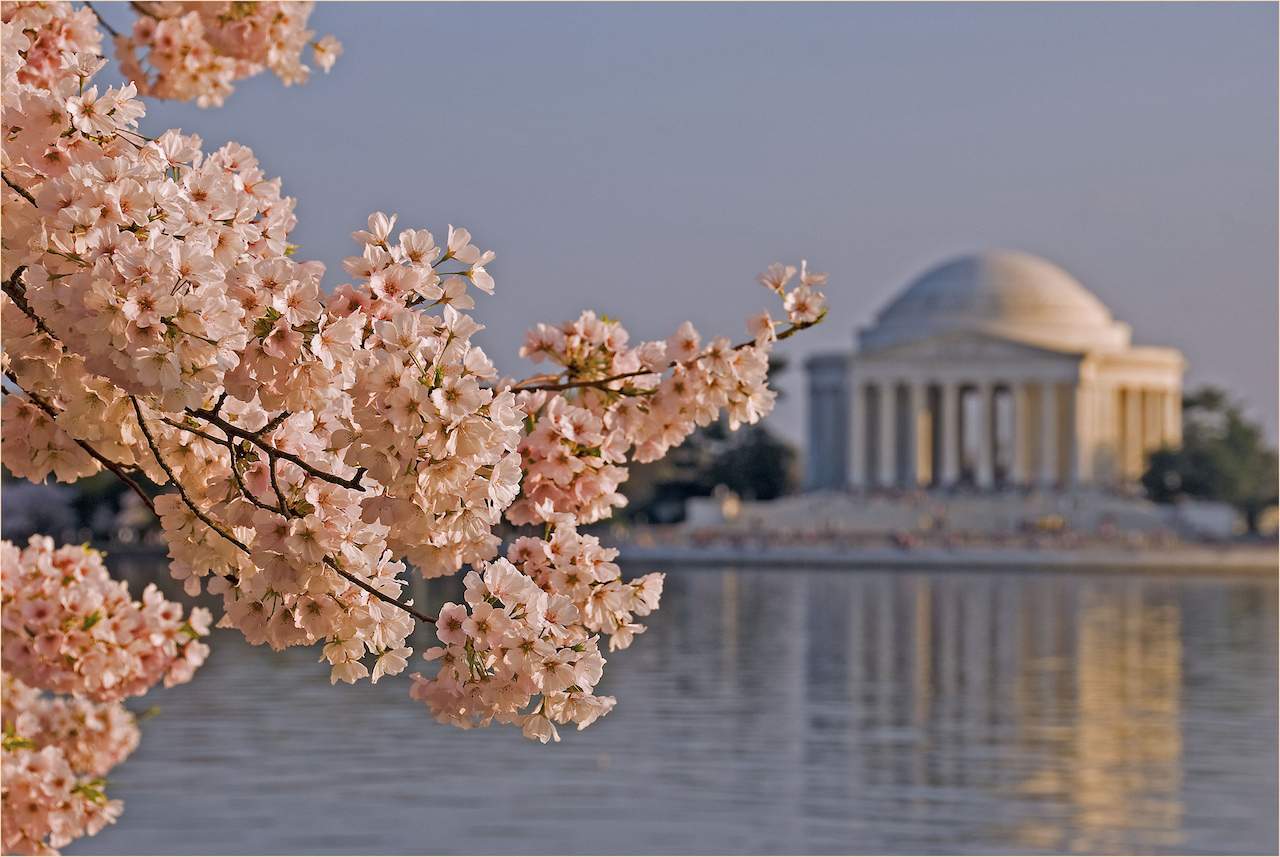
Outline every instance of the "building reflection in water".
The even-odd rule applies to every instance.
[[[343,835],[353,851],[418,854],[427,840],[444,852],[663,853],[1276,852],[1276,581],[1108,575],[931,573],[689,569],[668,574],[663,604],[633,648],[611,654],[600,691],[620,698],[615,713],[550,749],[510,733],[461,733],[431,724],[398,683],[331,688],[314,651],[273,652],[247,647],[230,631],[215,639],[214,655],[192,683],[163,697],[166,716],[148,722],[143,746],[120,770],[116,791],[130,807],[121,823],[92,840],[92,849],[126,853],[176,842],[196,852],[326,851]],[[460,579],[444,579],[413,592],[431,610],[462,595]],[[423,770],[451,772],[448,803],[423,803]],[[329,785],[355,777],[361,783],[360,822],[350,823],[348,799]],[[164,570],[117,560],[114,570],[139,585]],[[224,819],[241,817],[248,807],[266,813],[235,840]],[[183,803],[193,774],[209,787]],[[494,825],[493,805],[503,806],[504,824]]]
[[[798,840],[811,848],[862,847],[848,838],[860,815],[882,835],[896,824],[915,838],[930,828],[956,848],[968,829],[977,841],[998,841],[1016,849],[1097,853],[1184,848],[1184,638],[1183,601],[1205,606],[1183,582],[1161,578],[947,573],[943,574],[728,573],[677,578],[668,604],[699,605],[719,621],[694,623],[706,632],[678,644],[718,648],[723,688],[737,694],[735,674],[768,705],[806,721],[805,730],[758,737],[781,749],[798,734],[804,743],[764,777],[775,801],[790,795],[808,826]],[[1274,655],[1275,587],[1268,582],[1242,580],[1247,608],[1269,616],[1241,646]],[[1216,629],[1233,625],[1229,599],[1207,624]]]

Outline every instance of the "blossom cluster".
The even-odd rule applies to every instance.
[[[440,239],[423,228],[397,229],[396,216],[376,212],[353,237],[361,250],[343,263],[351,281],[325,293],[322,264],[298,260],[289,239],[295,205],[246,148],[232,142],[206,155],[198,138],[171,130],[151,139],[137,129],[144,112],[134,83],[98,90],[99,38],[67,3],[5,5],[3,37],[3,371],[12,390],[3,403],[5,461],[19,477],[70,481],[106,468],[127,482],[156,513],[168,544],[171,572],[192,596],[205,588],[223,599],[220,624],[272,648],[319,644],[332,681],[376,680],[406,670],[415,622],[435,623],[445,647],[428,653],[443,664],[437,677],[415,681],[414,694],[450,723],[516,723],[534,738],[551,737],[554,723],[589,723],[613,704],[590,693],[599,678],[598,634],[620,649],[641,629],[635,620],[658,606],[661,576],[623,582],[609,550],[577,530],[618,508],[629,460],[655,460],[695,429],[726,414],[731,426],[757,421],[773,406],[766,373],[772,343],[822,319],[821,275],[775,267],[763,280],[782,300],[785,320],[763,313],[750,322],[747,342],[703,341],[689,323],[667,340],[630,345],[621,324],[586,312],[576,322],[531,330],[522,354],[556,364],[553,372],[523,381],[502,378],[473,337],[483,327],[471,316],[477,291],[493,294],[492,252],[480,249],[467,229],[450,225]],[[434,618],[403,597],[410,567],[430,578],[470,567],[467,604]],[[221,27],[249,26],[259,12],[233,4],[211,23],[202,7],[143,26],[167,33],[194,15],[216,49]],[[132,673],[105,663],[66,686],[105,699]],[[522,540],[500,561],[502,515],[513,524],[546,524],[542,540]],[[489,610],[502,631],[459,638],[451,628]],[[33,636],[16,661],[32,665],[64,650]],[[102,633],[91,606],[62,635]],[[153,500],[137,483],[141,476],[168,489]],[[61,673],[50,664],[39,680],[56,683]],[[17,616],[30,607],[25,593],[13,603]]]
[[[572,603],[586,632],[608,635],[610,652],[628,647],[636,634],[643,633],[645,627],[634,621],[636,616],[646,616],[658,607],[664,580],[663,573],[650,573],[624,582],[615,560],[619,553],[617,549],[602,546],[598,537],[579,532],[573,516],[542,510],[553,525],[549,538],[524,537],[515,540],[506,554],[508,561],[550,595],[565,597]]]
[[[437,620],[436,633],[443,646],[431,648],[424,655],[430,661],[439,661],[438,673],[430,679],[414,673],[411,696],[425,703],[439,721],[467,728],[498,722],[519,725],[526,736],[542,741],[560,740],[554,724],[575,722],[581,730],[614,707],[613,697],[597,697],[592,692],[602,675],[605,662],[598,649],[598,637],[588,634],[571,599],[561,594],[549,595],[508,561],[501,559],[486,564],[483,574],[473,569],[465,577],[465,604],[445,603]]]
[[[519,447],[526,475],[520,498],[507,513],[513,524],[545,523],[550,519],[540,509],[572,514],[583,524],[605,519],[627,502],[618,487],[628,478],[626,461],[653,462],[684,441],[697,427],[705,426],[726,414],[730,429],[759,421],[771,411],[777,394],[767,387],[770,349],[777,340],[818,322],[825,313],[825,298],[819,289],[827,275],[812,273],[802,264],[799,284],[788,289],[797,269],[774,264],[760,281],[782,299],[789,326],[778,334],[779,322],[765,310],[747,322],[751,339],[735,345],[722,336],[704,345],[696,328],[687,321],[667,341],[649,341],[630,348],[628,334],[619,322],[601,318],[589,311],[559,327],[540,324],[527,333],[521,356],[558,364],[553,391],[521,392],[521,403],[535,425]]]
[[[136,83],[143,96],[195,102],[201,107],[220,106],[233,91],[235,82],[269,69],[286,85],[306,82],[310,70],[301,57],[309,46],[318,65],[328,73],[343,49],[332,35],[317,40],[306,25],[314,4],[310,2],[276,2],[272,0],[205,2],[136,2],[131,5],[139,13],[131,33],[116,37],[115,46],[124,74]]]
[[[3,724],[0,848],[6,853],[46,854],[117,820],[121,802],[106,799],[104,775],[133,751],[140,737],[135,718],[121,704],[121,699],[146,693],[155,683],[170,686],[188,681],[209,650],[199,638],[208,632],[210,612],[196,607],[184,618],[182,607],[163,598],[153,584],[147,587],[140,602],[132,600],[125,583],[110,578],[98,552],[79,546],[55,547],[50,539],[34,535],[26,549],[0,542],[0,626],[3,630],[0,714]]]
[[[209,651],[199,638],[208,633],[211,616],[205,608],[193,608],[187,617],[181,605],[165,599],[153,584],[147,587],[140,602],[131,599],[126,583],[111,578],[99,552],[79,546],[55,547],[51,539],[34,535],[25,549],[0,541],[0,621],[4,670],[32,686],[100,702],[117,701],[144,693],[153,685],[162,681],[166,687],[188,682]]]
[[[117,820],[123,806],[120,801],[107,799],[103,789],[107,772],[134,751],[140,736],[134,717],[119,703],[95,703],[84,699],[51,697],[7,674],[1,674],[2,689],[3,751],[0,760],[2,783],[0,848],[7,854],[52,854],[76,838],[97,833],[102,827]]]
[[[7,92],[10,85],[20,83],[38,90],[52,90],[65,76],[63,54],[68,51],[101,54],[102,37],[94,14],[87,6],[74,10],[66,3],[19,3],[6,0],[0,6],[3,40],[7,46],[3,53],[3,73]],[[6,148],[10,139],[6,135]]]
[[[96,702],[77,696],[51,696],[5,672],[2,678],[3,692],[0,696],[0,711],[5,735],[18,738],[20,743],[30,743],[31,749],[40,750],[54,745],[78,774],[101,778],[131,754],[141,739],[135,716],[118,702]]]
[[[27,22],[13,14],[6,41],[4,242],[5,256],[4,368],[27,396],[6,396],[4,454],[18,475],[38,481],[51,474],[68,481],[95,472],[104,461],[181,489],[154,502],[170,546],[173,572],[193,594],[211,574],[226,606],[221,624],[239,627],[251,641],[281,647],[323,641],[334,679],[354,680],[370,673],[359,659],[402,647],[415,618],[398,603],[405,557],[430,576],[497,555],[499,539],[491,532],[517,491],[521,421],[514,393],[494,389],[494,366],[470,338],[481,326],[459,310],[473,306],[468,287],[491,291],[490,254],[475,247],[466,229],[451,227],[441,246],[427,230],[392,233],[395,218],[376,214],[356,236],[364,249],[346,265],[356,280],[327,297],[318,288],[323,266],[291,259],[292,200],[280,196],[280,181],[266,179],[250,151],[233,143],[206,157],[197,139],[170,131],[151,141],[136,132],[142,109],[131,86],[99,92],[91,84],[102,60],[65,43],[61,76],[46,89],[20,83]]]
[[[436,633],[443,646],[428,650],[424,657],[439,664],[432,679],[414,673],[411,695],[426,704],[438,720],[467,728],[498,722],[519,725],[526,736],[543,742],[560,741],[556,725],[575,723],[580,731],[613,708],[614,698],[594,695],[605,661],[597,648],[600,634],[610,635],[610,651],[625,648],[644,627],[633,621],[635,615],[646,615],[658,607],[664,576],[655,572],[625,583],[616,564],[617,549],[603,548],[596,537],[578,533],[572,515],[555,515],[545,510],[556,526],[548,539],[527,537],[516,540],[505,558],[484,564],[483,573],[473,570],[465,576],[465,604],[445,604],[437,620]]]

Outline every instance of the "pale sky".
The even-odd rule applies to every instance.
[[[1044,255],[1072,272],[1134,329],[1135,342],[1179,347],[1190,361],[1189,383],[1218,382],[1244,398],[1275,438],[1277,404],[1277,9],[1274,4],[456,5],[321,3],[311,17],[315,30],[336,35],[347,49],[332,74],[288,90],[266,74],[244,84],[220,110],[151,102],[143,128],[199,132],[209,150],[232,138],[248,145],[298,202],[300,257],[325,261],[329,288],[347,280],[339,262],[357,249],[349,236],[374,209],[398,213],[404,227],[467,226],[482,247],[496,250],[497,295],[477,301],[482,343],[504,372],[524,374],[515,352],[529,323],[568,319],[587,307],[622,319],[637,339],[665,336],[687,317],[705,333],[742,337],[745,317],[771,304],[753,276],[771,261],[807,259],[831,275],[829,320],[782,346],[794,364],[777,384],[790,394],[770,422],[794,439],[803,433],[803,356],[852,347],[852,334],[915,274],[952,253],[1006,246]],[[115,6],[104,13],[119,24],[130,14]]]

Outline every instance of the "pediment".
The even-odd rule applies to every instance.
[[[950,334],[931,336],[881,349],[859,352],[856,359],[860,362],[899,361],[936,363],[943,362],[995,362],[1078,363],[1082,355],[1041,347],[1001,336],[976,332],[959,332]]]

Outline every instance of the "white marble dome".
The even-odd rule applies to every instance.
[[[1105,305],[1069,273],[1047,260],[1023,252],[998,250],[960,256],[930,269],[915,279],[879,313],[873,325],[859,333],[859,345],[863,351],[873,351],[924,339],[960,333],[979,333],[1055,350],[1074,353],[1128,348],[1131,336],[1129,325],[1115,320]]]

